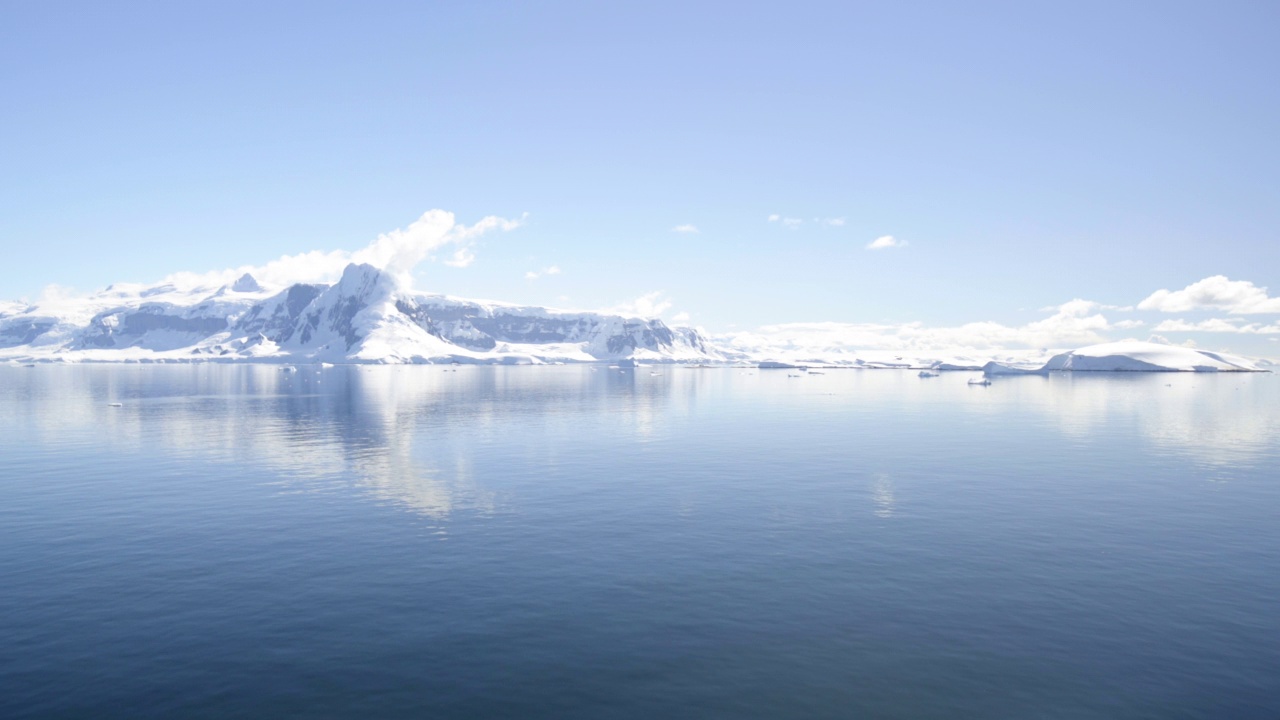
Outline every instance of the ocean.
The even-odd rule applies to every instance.
[[[971,372],[926,379],[906,371],[574,366],[296,366],[198,364],[187,366],[63,365],[0,368],[0,718],[188,718],[1276,718],[1280,710],[1280,380],[1273,374],[1086,373],[1000,378],[988,387],[966,385]]]

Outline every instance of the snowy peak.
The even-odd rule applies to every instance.
[[[398,290],[398,284],[392,275],[369,264],[362,264],[351,263],[344,269],[341,280],[331,289],[346,296],[357,297],[368,299],[376,297],[387,297]]]
[[[350,264],[345,269],[339,282],[325,290],[308,305],[296,328],[296,336],[299,346],[320,346],[331,355],[340,348],[343,354],[351,351],[385,316],[397,312],[391,300],[398,286],[390,275],[368,264]]]
[[[239,293],[255,293],[262,292],[262,288],[255,278],[249,273],[244,273],[231,287],[231,291]]]

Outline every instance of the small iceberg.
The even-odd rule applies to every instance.
[[[118,402],[112,402],[107,404],[110,407],[122,407],[122,403]]]
[[[968,380],[968,385],[989,386],[993,383],[990,380],[984,377],[985,378],[975,378]]]
[[[923,378],[929,378],[938,377],[939,373],[926,369],[922,370],[918,373],[918,377]]]
[[[285,366],[280,368],[280,371],[286,373],[297,373],[297,368],[293,366]]]

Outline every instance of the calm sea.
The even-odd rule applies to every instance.
[[[786,370],[550,367],[308,367],[291,374],[269,366],[0,366],[0,717],[181,718],[1280,718],[1280,378],[1269,374],[1088,374],[1000,379],[990,387],[967,386],[965,372],[924,380],[910,372],[835,370],[793,379]]]

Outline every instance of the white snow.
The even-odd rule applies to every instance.
[[[987,375],[1042,373],[1055,371],[1124,372],[1178,371],[1187,372],[1224,372],[1257,371],[1262,369],[1253,361],[1231,355],[1184,347],[1130,340],[1093,345],[1056,355],[1039,367],[998,363],[991,363],[984,370]]]

